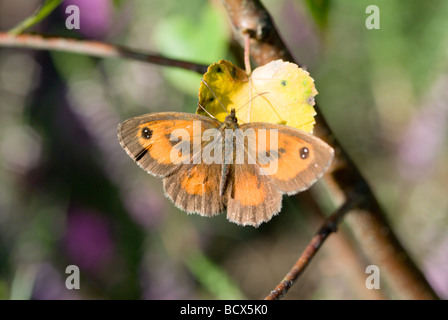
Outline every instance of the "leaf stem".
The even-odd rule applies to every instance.
[[[59,6],[64,0],[46,0],[44,4],[36,10],[34,14],[27,18],[9,31],[8,33],[11,35],[18,35],[22,33],[27,29],[38,23],[45,18]]]

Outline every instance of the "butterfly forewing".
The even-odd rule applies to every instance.
[[[163,177],[179,169],[182,164],[192,161],[194,153],[193,140],[201,142],[201,135],[205,130],[213,128],[219,128],[220,124],[217,120],[198,115],[170,112],[165,113],[147,114],[129,119],[120,124],[118,128],[118,137],[121,145],[132,159],[138,163],[140,167],[152,174],[159,177]],[[182,154],[183,157],[187,157],[190,159],[185,159],[180,156],[177,159],[173,157],[176,153],[186,142],[190,151],[188,155]],[[183,132],[185,133],[182,139],[178,136]]]
[[[255,130],[256,143],[248,144],[248,153],[257,155],[257,163],[261,170],[261,174],[267,175],[282,193],[293,194],[306,190],[316,181],[320,178],[327,169],[332,161],[334,152],[333,149],[320,139],[312,135],[297,129],[281,125],[262,123],[249,123],[241,125],[242,130]],[[277,137],[273,143],[270,136],[274,136],[274,132]],[[265,152],[267,156],[263,158]]]

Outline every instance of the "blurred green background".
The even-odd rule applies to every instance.
[[[127,60],[94,58],[81,55],[0,47],[0,299],[263,299],[286,274],[319,226],[321,219],[308,198],[316,195],[324,212],[329,213],[335,207],[325,196],[325,186],[319,182],[309,191],[294,197],[284,197],[282,213],[258,228],[241,227],[227,221],[224,214],[213,218],[188,215],[176,209],[163,195],[161,180],[145,174],[122,150],[115,135],[118,123],[130,117],[150,112],[169,111],[195,112],[201,76],[185,71]],[[360,168],[388,213],[388,219],[400,240],[442,298],[448,298],[448,133],[448,2],[444,0],[417,1],[393,0],[374,1],[328,0],[264,0],[283,38],[295,56],[315,78],[320,108],[338,138]],[[241,64],[241,50],[233,41],[226,13],[219,1],[105,0],[67,0],[31,31],[39,33],[105,41],[171,57],[208,64],[225,58]],[[383,285],[381,290],[367,290],[365,284],[367,262],[344,228],[331,236],[285,299],[394,299],[394,295]],[[36,0],[0,1],[0,31],[7,31],[31,15],[42,2]],[[75,3],[81,11],[81,30],[67,30],[65,7]],[[68,290],[65,286],[67,265],[78,265],[81,273],[80,290]],[[373,4],[380,8],[380,29],[366,29],[366,7]]]

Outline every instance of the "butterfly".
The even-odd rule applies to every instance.
[[[180,209],[189,213],[197,213],[203,216],[213,216],[226,211],[228,220],[237,224],[257,227],[262,223],[268,221],[281,210],[283,194],[292,195],[307,189],[321,177],[330,165],[335,151],[325,142],[313,135],[288,126],[270,123],[250,122],[239,125],[233,108],[223,122],[202,115],[177,112],[168,112],[152,113],[134,117],[123,122],[118,127],[118,138],[121,145],[130,157],[143,169],[154,176],[162,178],[165,195]]]

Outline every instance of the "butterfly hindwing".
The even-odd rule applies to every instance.
[[[281,193],[276,187],[272,181],[266,176],[259,174],[257,165],[245,163],[246,164],[235,164],[229,178],[227,194],[227,218],[231,221],[241,225],[248,225],[257,226],[264,222],[269,221],[272,217],[280,211],[281,207],[282,197]]]
[[[175,173],[164,178],[163,183],[165,194],[177,207],[189,213],[197,213],[204,216],[211,216],[225,211],[225,198],[221,196],[219,188],[222,169],[222,165],[216,164],[208,164],[194,164],[184,165]]]

